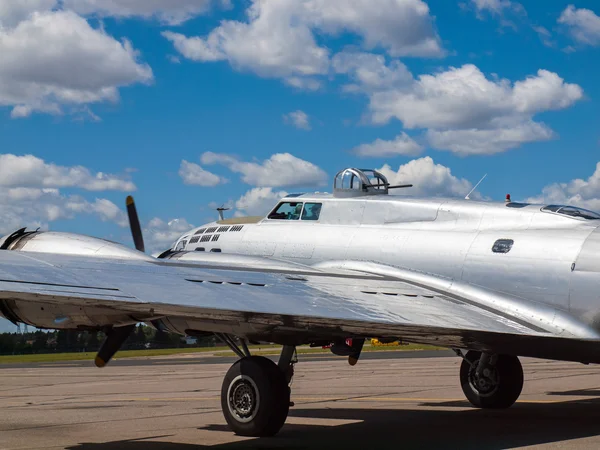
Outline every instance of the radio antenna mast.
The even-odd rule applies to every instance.
[[[481,183],[486,177],[487,176],[487,172],[469,192],[465,197],[465,200],[470,200],[470,196]]]
[[[216,208],[216,209],[218,212],[220,221],[224,220],[224,211],[230,210],[232,208],[227,207],[226,208],[224,203],[221,207]]]

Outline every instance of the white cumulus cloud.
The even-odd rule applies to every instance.
[[[378,170],[385,176],[392,185],[401,184],[413,184],[413,188],[408,188],[395,191],[390,191],[394,194],[403,195],[425,196],[458,197],[465,197],[473,187],[468,180],[456,177],[451,173],[451,169],[440,164],[436,164],[431,157],[422,157],[424,158],[414,159],[394,170],[390,165],[386,164]],[[474,192],[470,197],[474,199],[481,198],[478,192]]]
[[[356,155],[364,157],[389,157],[401,155],[408,156],[414,156],[420,154],[424,148],[404,132],[401,132],[394,140],[385,140],[379,139],[367,144],[362,144],[354,148],[353,151]]]
[[[558,23],[566,26],[572,37],[579,43],[594,46],[600,45],[600,16],[596,15],[592,10],[584,8],[577,8],[573,5],[568,5],[563,11],[558,19]]]
[[[117,175],[94,172],[83,166],[62,166],[47,162],[40,158],[30,155],[19,156],[11,154],[0,154],[0,235],[22,227],[48,227],[51,222],[61,219],[72,219],[79,215],[92,215],[103,221],[112,222],[124,227],[128,224],[125,212],[111,201],[104,198],[87,199],[79,195],[62,193],[61,188],[80,189],[90,191],[99,191],[114,190],[130,192],[136,189],[135,184],[129,180],[128,175]]]
[[[142,231],[144,237],[144,241],[149,252],[163,251],[169,249],[174,242],[186,232],[195,227],[184,218],[177,218],[167,221],[165,221],[157,217],[155,217],[149,221]]]
[[[168,25],[178,25],[194,17],[208,12],[213,4],[219,3],[223,6],[228,7],[230,2],[226,0],[215,1],[211,0],[62,0],[63,7],[84,15],[95,15],[101,17],[111,17],[126,18],[137,17],[147,19],[156,19]]]
[[[510,124],[509,126],[490,129],[460,129],[438,130],[431,129],[426,132],[426,137],[433,148],[449,150],[459,155],[488,154],[503,152],[529,142],[543,141],[551,139],[556,135],[550,128],[543,124],[532,121],[522,123]]]
[[[237,210],[237,215],[263,216],[267,214],[275,205],[279,200],[287,195],[287,191],[275,191],[270,187],[258,187],[250,190],[244,194],[234,203]]]
[[[362,47],[367,49],[382,48],[392,56],[440,56],[444,54],[427,5],[422,0],[383,0],[375,7],[367,0],[254,0],[246,11],[246,21],[226,20],[205,36],[189,36],[169,31],[163,32],[163,36],[172,42],[177,50],[186,58],[200,62],[227,61],[236,69],[254,72],[260,76],[281,78],[289,84],[298,87],[304,87],[303,79],[308,78],[307,87],[314,90],[318,82],[311,77],[327,74],[330,66],[330,50],[318,43],[316,36],[320,34],[337,36],[343,33],[352,33],[360,37]]]
[[[297,110],[283,115],[283,119],[285,123],[290,124],[299,129],[306,130],[310,130],[311,128],[309,116],[305,112],[300,110]]]
[[[288,153],[277,153],[261,163],[255,162],[246,162],[229,155],[210,152],[205,152],[201,157],[201,162],[206,165],[219,164],[226,166],[229,170],[242,175],[242,180],[248,184],[261,187],[307,186],[320,186],[325,184],[327,180],[327,175],[324,171],[314,164],[296,157]]]
[[[197,185],[206,187],[210,187],[229,182],[226,178],[221,177],[206,170],[197,164],[182,160],[179,171],[179,175],[186,185]]]
[[[10,154],[0,154],[0,186],[7,187],[25,187],[54,188],[75,187],[91,191],[113,190],[130,191],[136,190],[135,184],[129,180],[127,176],[121,176],[99,172],[93,173],[88,169],[82,166],[62,166],[47,162],[32,155],[25,155],[21,156]]]
[[[394,60],[387,64],[384,56],[371,53],[352,51],[346,50],[336,54],[332,60],[332,65],[335,72],[339,74],[347,74],[353,82],[344,86],[344,90],[348,92],[357,92],[361,91],[372,92],[384,90],[402,86],[410,85],[413,81],[412,75],[405,65],[398,60]]]
[[[410,129],[425,128],[431,145],[440,149],[455,151],[462,155],[495,153],[516,147],[525,142],[550,139],[554,134],[544,125],[533,121],[533,116],[537,113],[566,108],[582,98],[584,93],[580,86],[566,82],[555,73],[541,69],[536,74],[514,83],[504,79],[488,79],[475,65],[467,64],[459,68],[454,68],[432,75],[421,75],[409,86],[375,92],[370,95],[369,109],[373,122],[383,124],[395,118],[401,121],[405,127]]]
[[[528,198],[526,201],[533,203],[566,204],[574,205],[589,209],[596,211],[600,211],[600,161],[596,166],[595,171],[586,179],[576,179],[566,182],[553,183],[544,187],[539,195]]]
[[[501,15],[508,11],[517,12],[515,13],[525,14],[524,7],[519,3],[514,1],[508,0],[471,0],[472,5],[474,6],[479,18],[482,19],[481,12],[488,12],[494,15]]]
[[[35,12],[40,12],[49,11],[58,5],[56,0],[5,0],[0,2],[0,25],[5,28],[13,27],[23,20],[28,19],[31,14]]]
[[[10,188],[0,187],[0,230],[0,235],[10,233],[21,227],[38,228],[36,227],[49,228],[49,223],[61,219],[72,219],[78,215],[85,214],[91,214],[103,221],[113,222],[123,227],[127,226],[127,217],[124,211],[108,199],[97,198],[93,201],[89,201],[78,195],[64,195],[57,189],[23,188]]]
[[[119,100],[119,88],[136,83],[149,83],[153,81],[153,73],[148,65],[139,61],[138,53],[127,40],[119,41],[109,35],[101,28],[93,28],[84,18],[71,11],[46,9],[50,2],[34,1],[22,4],[31,8],[4,7],[0,11],[0,106],[12,106],[12,117],[17,118],[29,116],[33,112],[60,114],[68,107],[78,111],[87,104],[102,102],[115,102]]]

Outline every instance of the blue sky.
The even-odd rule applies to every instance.
[[[285,192],[329,189],[334,172],[346,166],[382,168],[392,181],[413,182],[415,195],[464,196],[484,173],[489,175],[478,191],[482,197],[500,201],[509,191],[515,199],[569,203],[600,210],[599,130],[600,8],[596,2],[484,0],[445,1],[385,0],[375,9],[371,2],[331,0],[274,1],[178,0],[114,0],[101,7],[92,0],[33,0],[26,5],[0,0],[0,208],[0,235],[26,225],[107,237],[130,244],[123,208],[125,195],[134,193],[151,249],[162,249],[189,227],[215,218],[214,205],[226,203],[233,207],[231,214],[262,214]]]

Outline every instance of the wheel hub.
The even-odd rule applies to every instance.
[[[475,391],[482,397],[492,396],[497,390],[499,386],[499,378],[497,369],[492,366],[488,366],[483,369],[480,374],[477,374],[477,367],[480,361],[474,361],[469,372],[469,382],[474,391]]]
[[[229,386],[227,400],[228,398],[228,408],[232,415],[240,422],[246,423],[252,420],[257,413],[260,400],[257,387],[252,379],[244,375],[240,375],[233,380]]]

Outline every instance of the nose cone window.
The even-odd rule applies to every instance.
[[[281,202],[276,208],[268,217],[269,219],[286,220],[299,220],[302,213],[303,202]]]
[[[321,203],[306,203],[302,213],[301,220],[311,220],[315,221],[319,219],[320,214],[322,205]]]

